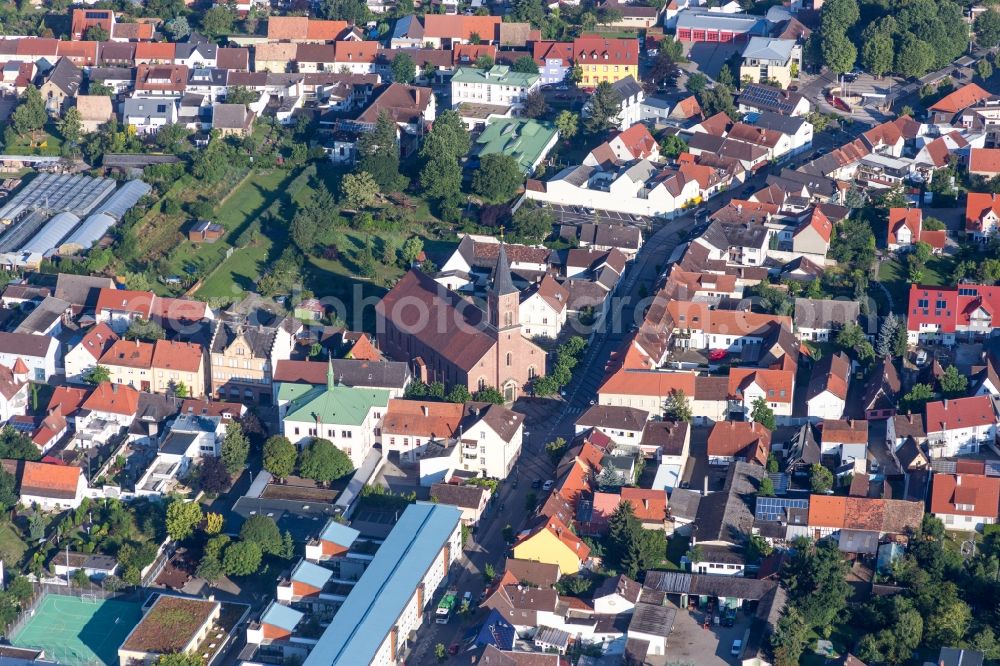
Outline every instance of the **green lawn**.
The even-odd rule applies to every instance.
[[[888,290],[893,300],[893,310],[897,312],[905,312],[907,306],[910,282],[904,262],[893,258],[883,261],[879,266],[878,279]],[[950,285],[955,266],[955,258],[947,256],[934,256],[927,262],[920,284],[931,286],[939,286]]]
[[[20,537],[10,524],[4,524],[0,525],[0,558],[9,567],[14,567],[20,562],[28,546]]]

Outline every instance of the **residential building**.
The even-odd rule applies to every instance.
[[[506,65],[495,65],[487,70],[465,67],[458,68],[453,75],[451,81],[451,100],[453,105],[457,106],[464,103],[483,104],[512,109],[516,112],[521,110],[529,94],[540,86],[540,76],[536,74],[514,72]]]
[[[272,374],[277,361],[289,358],[294,344],[293,335],[301,325],[289,320],[284,320],[269,326],[247,324],[240,321],[220,320],[215,327],[210,346],[210,375],[213,395],[219,400],[229,399],[240,402],[257,403],[267,407],[272,404]]]
[[[347,553],[350,548],[360,535],[359,531],[340,523],[335,520],[329,520],[317,538],[305,545],[305,559],[313,562],[317,562],[341,556]]]
[[[901,394],[901,383],[899,375],[891,359],[884,358],[877,361],[866,386],[863,404],[865,411],[865,418],[870,421],[875,420],[891,419],[895,414]]]
[[[737,104],[740,111],[744,113],[755,112],[759,113],[770,112],[795,117],[807,115],[811,110],[811,105],[807,98],[798,92],[785,90],[761,83],[752,83],[742,87],[737,99]]]
[[[470,528],[476,526],[486,510],[491,494],[488,488],[470,485],[460,485],[452,483],[435,483],[430,490],[431,500],[437,503],[454,506],[462,511],[462,523]]]
[[[1000,478],[974,474],[939,474],[933,474],[930,511],[944,523],[946,529],[960,531],[980,531],[986,525],[995,524],[1000,510]]]
[[[797,297],[795,301],[795,308],[793,321],[795,333],[800,340],[823,342],[832,341],[840,330],[850,324],[857,324],[860,317],[860,305],[857,301],[803,298]]]
[[[837,455],[843,464],[853,460],[858,468],[857,473],[865,473],[867,469],[868,422],[864,420],[846,419],[824,419],[820,424],[821,444],[821,454],[828,455]]]
[[[39,89],[47,111],[53,115],[60,116],[68,103],[76,97],[82,83],[82,70],[72,63],[69,58],[60,58],[56,64],[49,73]]]
[[[577,573],[589,557],[590,549],[564,522],[557,517],[540,516],[538,524],[519,536],[513,547],[514,558],[558,565],[561,575],[569,575]]]
[[[995,321],[994,316],[1000,305],[1000,287],[965,283],[952,287],[926,287],[915,284],[910,284],[909,301],[906,320],[908,341],[911,346],[923,342],[935,342],[951,346],[960,339],[980,340],[991,336],[1000,325],[1000,320]]]
[[[972,148],[969,150],[968,173],[972,176],[980,176],[986,179],[990,179],[1000,174],[1000,148]]]
[[[36,504],[46,511],[59,511],[78,507],[86,493],[87,482],[80,467],[69,465],[24,461],[18,487],[20,502],[27,507]]]
[[[883,536],[910,536],[918,531],[924,516],[924,503],[904,500],[820,495],[809,496],[808,515],[808,527],[811,538],[839,537],[843,531],[854,532],[865,532],[873,534],[876,542]]]
[[[844,415],[851,372],[851,361],[843,351],[823,356],[814,366],[807,389],[806,396],[807,412],[810,419],[815,422],[826,419],[839,419]]]
[[[581,86],[585,88],[595,88],[599,82],[613,83],[631,76],[634,80],[639,81],[638,60],[639,43],[637,39],[605,38],[597,36],[580,36],[573,41],[573,63],[581,68],[582,72]]]
[[[969,192],[967,196],[965,218],[965,230],[967,235],[978,242],[987,242],[1000,228],[1000,194]]]
[[[741,81],[749,80],[754,83],[766,83],[775,82],[782,88],[787,88],[798,76],[802,63],[802,47],[795,39],[782,39],[754,36],[749,39],[742,53],[742,60],[739,73]]]
[[[771,432],[759,423],[726,421],[716,423],[712,426],[707,442],[707,452],[709,464],[716,465],[728,465],[738,460],[765,465],[771,450]]]
[[[566,322],[568,310],[569,291],[550,275],[546,275],[542,279],[520,293],[519,319],[522,323],[525,336],[557,339]]]
[[[749,418],[756,400],[763,399],[773,412],[779,424],[786,422],[792,413],[795,374],[795,370],[773,369],[733,368],[730,372],[728,386],[729,409],[731,413]]]
[[[464,414],[464,405],[445,402],[394,399],[389,401],[381,424],[382,438],[382,446],[384,453],[397,452],[402,462],[415,463],[424,455],[429,444],[436,442],[444,442],[456,436]]]
[[[928,111],[929,121],[935,124],[950,125],[957,116],[964,110],[981,102],[988,100],[992,95],[991,93],[975,83],[968,83],[946,95],[929,107]]]
[[[420,502],[407,507],[305,660],[304,666],[354,666],[358,664],[397,664],[402,662],[409,649],[410,636],[419,629],[426,616],[425,609],[433,600],[437,589],[446,582],[450,566],[461,554],[460,511],[454,507]]]
[[[153,392],[174,395],[179,393],[188,398],[200,398],[205,396],[206,387],[205,354],[203,346],[196,343],[159,340],[154,343],[151,364]]]
[[[45,335],[37,335],[26,333],[16,333],[0,332],[0,365],[13,368],[20,362],[25,366],[27,376],[29,380],[37,382],[49,382],[56,373],[57,358],[60,346],[56,338]]]
[[[545,41],[537,41],[532,43],[533,56],[539,68],[540,80],[542,85],[560,84],[565,81],[572,66],[573,56],[573,44],[569,42]]]
[[[927,442],[931,458],[951,457],[978,452],[982,446],[995,444],[997,432],[997,416],[991,396],[983,395],[930,402],[925,406]]]
[[[143,134],[154,133],[164,126],[170,124],[176,124],[178,119],[176,100],[139,97],[125,99],[122,108],[122,121],[124,125],[135,127],[137,132]]]
[[[603,405],[593,405],[577,418],[575,429],[577,434],[595,427],[617,444],[637,446],[643,435],[644,430],[651,415],[646,411],[634,408]]]

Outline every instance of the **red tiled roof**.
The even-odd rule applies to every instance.
[[[612,140],[620,140],[633,156],[635,159],[644,159],[649,157],[653,154],[653,150],[658,146],[645,124],[637,123],[619,134]]]
[[[920,238],[922,226],[922,209],[918,208],[890,208],[889,212],[888,229],[888,243],[893,245],[898,244],[898,236],[899,232],[904,226],[910,230],[911,236],[914,242]]]
[[[1000,286],[992,286],[964,283],[959,287],[946,287],[911,285],[907,315],[907,330],[912,331],[920,331],[922,327],[936,327],[941,333],[953,333],[960,327],[969,327],[973,314],[981,310],[989,317],[992,329],[1000,326],[997,316],[1000,311]]]
[[[112,311],[137,313],[144,318],[150,318],[154,296],[152,292],[136,291],[102,288],[99,293],[96,306],[96,311],[101,312],[105,310]]]
[[[821,429],[823,443],[831,442],[841,444],[868,444],[868,424],[867,420],[839,419],[823,419]]]
[[[104,353],[111,344],[118,340],[118,337],[107,324],[102,322],[92,327],[84,336],[78,345],[80,347],[86,351],[96,360]]]
[[[484,41],[494,41],[498,38],[499,26],[502,19],[498,16],[475,16],[426,14],[424,18],[424,36],[431,38],[449,38],[469,41],[474,33]]]
[[[377,42],[363,41],[361,42],[349,41],[336,42],[336,63],[358,62],[365,63],[374,63],[379,45]]]
[[[714,424],[709,434],[707,442],[707,452],[709,456],[726,457],[748,457],[755,454],[759,443],[763,443],[766,450],[770,451],[771,432],[760,423],[745,422],[721,421]]]
[[[204,351],[201,345],[193,343],[162,340],[157,340],[154,345],[151,364],[156,369],[175,370],[183,372],[197,373],[203,367],[204,359]]]
[[[134,415],[138,408],[139,391],[129,386],[104,382],[96,387],[91,394],[84,402],[82,406],[86,410],[105,412],[126,415]]]
[[[462,419],[465,407],[461,404],[399,399],[391,399],[383,419],[382,432],[388,435],[412,436],[442,439],[454,436]]]
[[[767,402],[792,403],[795,371],[789,370],[780,370],[745,368],[731,368],[729,376],[728,393],[730,398],[742,399],[743,391],[753,382],[766,392]]]
[[[154,348],[153,343],[125,340],[117,340],[101,357],[99,363],[105,366],[125,367],[147,369],[151,367]]]
[[[586,65],[590,64],[613,65],[638,65],[639,40],[633,39],[605,38],[598,36],[583,36],[575,39],[573,43],[573,56],[575,64]]]
[[[1000,478],[971,474],[935,474],[933,478],[930,511],[935,514],[945,514],[975,516],[996,518],[1000,509]],[[971,509],[959,509],[957,505],[971,505]]]
[[[539,66],[543,66],[546,59],[560,59],[562,66],[570,66],[573,55],[573,44],[569,42],[545,41],[537,41],[532,44],[533,50],[533,56],[536,62]]]
[[[965,215],[966,227],[966,232],[982,232],[984,225],[982,221],[983,217],[988,213],[992,212],[997,218],[1000,218],[1000,195],[991,193],[968,192]]]
[[[136,44],[135,55],[136,61],[145,59],[149,60],[172,61],[176,53],[176,44],[171,42],[141,42]]]
[[[73,416],[86,400],[90,393],[89,389],[64,386],[56,386],[47,407],[48,411],[57,411],[65,416]]]
[[[970,397],[930,402],[925,407],[927,433],[932,433],[974,427],[987,426],[996,423],[996,416],[993,405],[992,398],[988,395]]]
[[[969,83],[942,98],[930,107],[929,111],[937,111],[945,113],[957,113],[970,106],[991,96],[990,93],[975,83]]]
[[[20,486],[21,494],[64,499],[70,499],[75,498],[81,475],[81,469],[76,466],[48,464],[40,462],[25,461]]]
[[[996,174],[1000,173],[1000,149],[994,148],[973,148],[970,150],[969,165],[968,169],[970,173],[981,174]]]

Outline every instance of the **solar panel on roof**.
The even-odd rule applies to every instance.
[[[985,463],[985,472],[987,476],[1000,476],[1000,460],[986,460]]]
[[[808,508],[808,500],[803,498],[758,497],[755,510],[755,519],[763,521],[773,522],[781,520],[788,509],[804,509]]]

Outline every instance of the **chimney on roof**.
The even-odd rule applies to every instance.
[[[422,405],[421,408],[424,417],[429,417],[429,407],[426,405]]]
[[[703,487],[703,496],[707,496],[708,492],[708,475],[706,474],[704,478]]]
[[[962,481],[962,475],[960,474],[956,474],[956,486],[960,486]]]
[[[118,392],[118,384],[116,383],[112,383],[111,385],[113,394]]]

